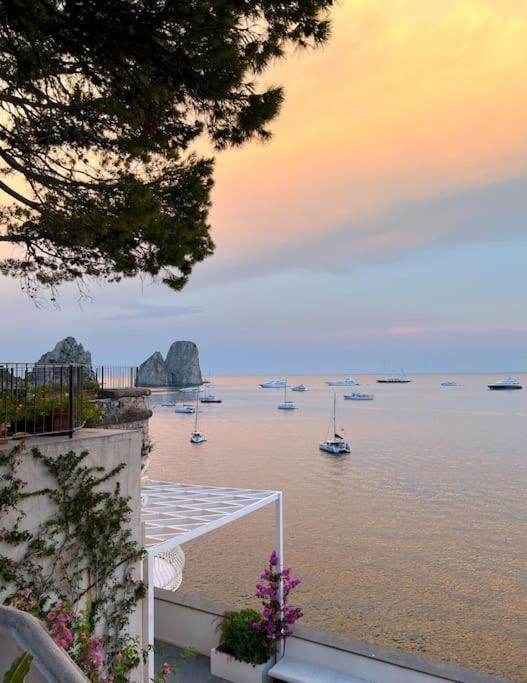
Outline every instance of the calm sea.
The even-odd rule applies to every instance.
[[[267,377],[218,377],[213,391],[224,403],[201,406],[199,427],[208,439],[204,445],[189,444],[194,418],[160,406],[169,393],[154,393],[151,435],[155,444],[149,474],[152,478],[186,483],[282,490],[285,495],[285,561],[303,581],[295,600],[305,610],[304,624],[520,681],[527,682],[527,391],[491,392],[486,385],[500,376],[456,375],[459,387],[440,387],[443,376],[419,375],[408,385],[378,385],[374,377],[358,376],[361,391],[376,393],[374,402],[345,402],[341,396],[350,388],[328,388],[325,377],[294,376],[290,384],[305,383],[309,392],[288,394],[300,409],[289,412],[276,410],[284,391],[258,388]],[[220,602],[238,606],[254,604],[254,584],[274,542],[274,510],[263,510],[185,546],[187,562],[182,591],[200,593]],[[334,391],[337,395],[338,424],[353,447],[351,456],[336,457],[319,452],[318,442],[326,438]],[[527,377],[517,376],[527,387]]]

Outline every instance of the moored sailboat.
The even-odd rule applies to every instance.
[[[190,442],[196,444],[205,443],[206,439],[202,433],[198,429],[198,399],[196,396],[196,400],[195,419],[194,430],[190,437]]]
[[[334,455],[347,454],[351,453],[351,445],[337,432],[336,423],[336,395],[335,393],[334,399],[332,425],[333,429],[333,438],[330,438],[323,442],[320,442],[319,446],[320,450]]]

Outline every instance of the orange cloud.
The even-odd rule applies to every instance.
[[[359,219],[393,203],[433,196],[445,191],[517,175],[527,168],[527,92],[524,85],[527,78],[527,16],[524,0],[457,0],[451,3],[434,0],[349,0],[334,9],[334,36],[326,49],[293,57],[278,66],[268,80],[286,85],[286,105],[274,128],[275,139],[268,145],[254,145],[222,154],[218,161],[213,220],[219,251],[245,243],[248,250],[260,245],[279,244],[333,228],[338,223]]]

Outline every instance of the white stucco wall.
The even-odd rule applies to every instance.
[[[85,463],[89,465],[102,465],[109,471],[123,462],[126,466],[118,475],[101,485],[101,490],[112,490],[116,481],[120,482],[122,496],[130,496],[132,512],[130,526],[135,541],[141,545],[140,504],[141,450],[142,442],[142,431],[132,431],[97,429],[84,429],[75,433],[72,439],[66,436],[36,437],[26,440],[26,450],[37,447],[48,456],[58,455],[73,449],[77,453],[84,451],[89,453]],[[27,514],[20,526],[21,529],[35,530],[51,513],[50,504],[46,497],[39,496],[24,500],[22,507]],[[23,457],[18,470],[18,476],[28,483],[28,490],[52,486],[54,482],[44,471],[41,465],[32,458],[28,451],[28,457]],[[142,606],[139,605],[130,622],[130,634],[139,636],[142,640]],[[0,554],[16,558],[16,554],[23,551],[0,542]],[[0,651],[0,677],[9,668]],[[142,670],[129,679],[135,683],[143,680]],[[10,527],[9,514],[6,519],[0,520],[0,527]],[[15,442],[0,446],[0,451],[13,448]],[[141,570],[139,564],[136,569],[138,578]],[[0,603],[6,595],[0,592]]]

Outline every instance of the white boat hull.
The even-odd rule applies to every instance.
[[[281,410],[296,410],[297,408],[296,404],[295,404],[291,402],[286,402],[278,405],[277,408]]]
[[[339,443],[333,442],[321,442],[319,445],[320,450],[335,455],[347,454],[351,453],[351,449],[350,445],[346,442]]]
[[[207,440],[206,439],[202,434],[197,434],[195,433],[191,435],[190,439],[191,443],[198,444],[203,443]]]

